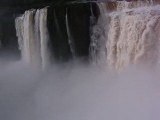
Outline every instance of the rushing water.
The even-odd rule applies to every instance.
[[[132,64],[142,64],[152,66],[158,63],[159,63],[159,28],[160,30],[159,22],[160,16],[159,12],[160,10],[160,6],[158,5],[153,5],[153,1],[149,1],[143,2],[145,1],[129,2],[122,1],[116,3],[116,10],[107,12],[107,7],[106,3],[99,3],[98,5],[100,9],[100,16],[99,21],[96,26],[95,24],[94,30],[95,32],[96,33],[92,34],[92,43],[95,47],[91,52],[95,57],[95,59],[103,57],[104,58],[105,57],[99,53],[104,52],[106,53],[106,58],[102,60],[107,61],[107,65],[108,65],[112,68],[120,69]],[[96,52],[94,51],[98,51],[98,55],[94,53]],[[104,43],[106,48],[105,50],[104,48]],[[95,36],[99,36],[96,39]],[[99,49],[99,48],[103,48],[104,49]],[[101,42],[104,41],[106,42]]]
[[[28,10],[22,15],[16,18],[15,23],[19,48],[21,52],[21,60],[10,62],[3,61],[0,56],[0,120],[159,120],[160,116],[159,112],[160,108],[160,77],[159,72],[160,52],[159,42],[160,40],[160,6],[154,1],[144,0],[140,1],[127,2],[123,1],[115,2],[100,2],[96,3],[98,10],[98,15],[95,14],[95,8],[91,5],[89,18],[84,12],[72,11],[78,9],[78,5],[65,8],[55,8],[52,10],[48,7],[37,9]],[[84,39],[78,39],[83,35],[79,31],[83,32],[81,28],[87,28],[84,33],[88,31],[90,42],[88,59],[78,61],[78,56],[83,48]],[[64,58],[65,53],[71,54],[74,59],[66,63],[57,64],[53,55],[57,52],[58,58]],[[93,65],[83,61],[85,60],[95,64]],[[86,17],[91,19],[87,22]],[[122,71],[117,72],[118,69]]]
[[[48,31],[47,26],[47,8],[43,8],[45,9],[35,10],[30,10],[25,12],[25,14],[20,17],[16,18],[16,27],[19,44],[22,56],[22,60],[26,62],[25,63],[34,65],[38,67],[42,66],[42,68],[45,68],[49,66],[50,62],[50,53],[48,45],[49,39]]]
[[[106,67],[109,66],[116,69],[120,69],[132,64],[145,64],[153,66],[154,64],[159,62],[159,22],[160,16],[159,12],[160,10],[160,6],[155,4],[153,1],[135,1],[131,2],[121,1],[117,1],[115,5],[114,10],[109,10],[107,3],[97,3],[98,8],[99,6],[100,14],[96,24],[94,19],[94,15],[92,9],[91,10],[92,15],[89,21],[94,22],[90,28],[90,36],[91,40],[90,45],[90,57],[93,62],[102,64],[106,63]],[[51,63],[51,55],[53,58],[53,54],[51,54],[51,51],[48,46],[49,41],[49,36],[47,26],[47,8],[39,10],[32,10],[26,11],[24,15],[16,19],[16,26],[19,45],[22,55],[22,59],[28,63],[40,66],[42,65],[43,69]],[[73,57],[76,57],[76,49],[73,40],[72,34],[70,31],[70,24],[68,20],[68,11],[66,7],[66,11],[65,20],[66,22],[64,28],[66,28],[67,33],[68,37],[68,43]]]

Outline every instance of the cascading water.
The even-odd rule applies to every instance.
[[[108,14],[106,7],[105,9],[105,4],[101,3],[99,3],[98,6],[100,10],[100,14],[99,18],[97,22],[97,24],[93,25],[92,29],[91,30],[91,38],[90,49],[90,53],[91,61],[94,63],[104,63],[104,61],[106,54],[106,48],[105,43],[106,45],[106,40],[108,29],[108,21],[107,12]]]
[[[41,67],[45,69],[50,63],[50,54],[48,45],[49,43],[49,38],[47,26],[47,8],[42,8],[44,9],[36,10],[30,10],[25,12],[25,14],[20,17],[17,17],[15,22],[16,22],[17,37],[18,37],[19,44],[22,56],[22,60],[26,62],[27,64],[31,64],[37,66],[37,67]]]
[[[102,50],[96,50],[100,48],[99,47],[99,42],[100,44],[102,49],[103,44],[100,43],[104,39],[105,39],[106,43],[106,60],[109,66],[110,64],[111,68],[113,68],[120,69],[131,64],[139,64],[139,63],[147,65],[152,65],[159,62],[159,44],[160,32],[159,34],[160,25],[159,27],[160,21],[160,7],[159,5],[153,6],[153,1],[145,1],[147,2],[138,1],[128,2],[124,1],[120,1],[116,3],[117,5],[117,9],[111,12],[107,12],[107,10],[106,3],[99,3],[99,5],[98,5],[100,9],[105,9],[106,11],[100,12],[101,16],[106,16],[103,19],[100,24],[106,24],[107,21],[108,27],[104,25],[99,29],[102,31],[100,35],[99,33],[101,32],[95,32],[98,33],[100,37],[92,40],[94,44],[96,40],[96,47],[91,52],[91,54],[93,54],[98,58],[102,56],[98,53],[98,55],[93,51],[100,51]],[[99,20],[101,20],[102,19],[100,16]],[[97,34],[93,34],[94,37]],[[100,7],[100,4],[104,4],[102,5]],[[99,26],[99,23],[96,24]]]
[[[16,18],[15,23],[15,24],[17,35],[19,46],[19,48],[23,54],[24,49],[23,51],[23,41],[24,43],[23,38],[24,29],[23,22],[23,16],[21,17]]]
[[[35,40],[34,27],[34,20],[35,10],[29,10],[31,11],[26,11],[23,17],[24,17],[23,20],[24,20],[23,23],[23,29],[24,27],[23,34],[23,46],[22,50],[23,48],[22,52],[23,60],[27,63],[33,63],[34,65],[37,64],[37,57],[36,57],[37,55],[36,50],[37,52],[36,47],[37,49],[36,45],[37,45]]]
[[[116,1],[114,5],[115,9],[110,11],[107,7],[108,3],[103,2],[97,3],[100,13],[98,20],[94,19],[94,15],[91,7],[90,28],[90,36],[91,40],[90,45],[90,57],[92,62],[102,64],[106,63],[112,68],[120,69],[125,67],[131,64],[137,64],[141,63],[149,65],[152,65],[159,62],[159,31],[159,23],[160,15],[159,13],[160,9],[160,5],[154,5],[155,1],[145,1],[134,1],[130,2],[122,1]],[[47,8],[39,10],[32,10],[26,11],[24,15],[16,19],[16,25],[17,33],[19,44],[22,54],[22,58],[28,63],[32,63],[40,65],[44,68],[48,66],[51,61],[51,54],[48,47],[49,41],[49,35],[47,27]],[[70,26],[71,22],[69,22],[68,17],[68,11],[66,8],[65,21],[65,28],[67,33],[68,39],[68,43],[73,57],[77,56],[76,55],[76,49],[73,43],[72,33],[70,31]],[[60,33],[60,30],[57,17],[55,11],[54,11],[53,15],[55,20],[55,25]]]
[[[135,1],[128,2],[124,1],[117,1],[116,5],[117,3],[117,11],[123,10],[128,8],[128,9],[141,7],[145,6],[149,6],[153,5],[153,1],[151,0],[139,0]]]
[[[40,35],[41,51],[42,67],[42,68],[46,69],[45,68],[49,67],[49,66],[51,62],[51,56],[49,48],[49,35],[47,27],[47,8],[43,8],[45,9],[41,9],[40,12],[41,13],[40,16],[40,25],[39,23]]]

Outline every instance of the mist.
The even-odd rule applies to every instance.
[[[3,120],[150,120],[159,119],[160,117],[159,113],[160,105],[159,100],[160,102],[160,83],[159,78],[158,69],[147,69],[139,68],[135,66],[130,67],[120,72],[113,71],[107,69],[107,67],[101,67],[97,66],[89,65],[79,62],[72,62],[59,65],[53,65],[52,68],[46,71],[42,71],[27,67],[23,63],[19,61],[11,62],[5,62],[1,60],[0,65],[0,119]]]

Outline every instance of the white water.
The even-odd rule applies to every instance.
[[[29,10],[25,12],[22,16],[17,18],[16,20],[16,24],[17,34],[18,39],[23,61],[28,64],[38,66],[36,67],[41,67],[44,69],[48,67],[50,63],[50,58],[51,58],[48,45],[49,39],[48,31],[47,26],[47,8],[42,8],[44,9],[36,10]]]
[[[101,3],[98,4],[100,11],[100,15],[96,25],[94,25],[91,31],[91,38],[90,49],[90,53],[91,61],[94,63],[102,64],[105,62],[103,62],[106,56],[106,48],[105,43],[106,45],[106,39],[108,32],[108,21],[107,16],[108,18],[107,13],[108,13],[105,7],[105,4]]]
[[[154,4],[155,3],[151,0],[139,0],[137,1],[128,2],[124,1],[117,1],[117,11],[123,10],[129,8],[136,8],[146,6],[150,6]]]
[[[33,63],[35,65],[37,60],[36,57],[37,59],[36,55],[37,57],[36,47],[37,49],[36,45],[37,45],[35,40],[34,29],[34,18],[35,10],[29,10],[31,11],[26,11],[24,15],[24,19],[23,24],[24,31],[23,36],[24,34],[23,41],[24,41],[23,44],[23,49],[25,51],[21,54],[23,54],[23,59],[25,62],[29,64],[29,63]]]
[[[48,68],[51,62],[51,55],[49,49],[49,35],[47,27],[47,8],[43,8],[45,9],[41,9],[40,11],[41,15],[40,13],[40,19],[39,17],[40,21],[40,25],[39,23],[40,28],[39,26],[40,32],[41,47],[41,53],[42,63],[42,67],[43,69]]]
[[[103,65],[106,63],[106,67],[110,65],[110,68],[121,69],[130,65],[135,64],[147,66],[152,66],[156,65],[160,62],[159,49],[159,40],[160,36],[159,32],[160,27],[159,22],[160,16],[159,12],[160,12],[160,5],[154,5],[154,1],[145,1],[135,1],[131,2],[121,1],[116,2],[116,9],[113,11],[108,10],[106,3],[97,3],[100,11],[100,15],[96,25],[92,26],[91,34],[90,55],[92,62],[99,63]],[[48,47],[49,41],[49,37],[47,27],[47,8],[39,10],[32,10],[26,11],[24,15],[16,19],[16,26],[18,39],[23,61],[29,64],[32,64],[38,66],[42,66],[42,68],[47,68],[51,61],[51,54]],[[68,12],[66,9],[66,15],[65,17],[66,21],[66,25],[68,37],[68,41],[73,57],[77,56],[76,55],[72,36],[70,32],[70,28],[68,18]]]
[[[160,5],[154,5],[154,1],[133,1],[135,2],[118,1],[116,4],[117,8],[113,11],[107,10],[107,3],[97,3],[100,11],[100,15],[96,25],[92,26],[91,35],[90,54],[91,60],[95,63],[105,64],[106,62],[106,67],[110,65],[110,68],[121,69],[129,65],[136,64],[141,64],[149,66],[153,66],[159,63],[159,31],[160,31],[159,20],[160,15],[159,13],[160,9]],[[42,66],[42,68],[46,68],[50,65],[51,61],[51,54],[48,47],[49,41],[49,37],[47,27],[47,8],[39,10],[32,10],[26,11],[24,15],[16,19],[16,26],[19,45],[22,54],[22,58],[26,63],[38,66]],[[66,15],[65,17],[66,21],[66,25],[68,37],[68,41],[73,57],[77,56],[76,55],[72,36],[70,32],[70,28],[68,18],[68,11],[66,11]]]
[[[18,40],[19,48],[21,51],[22,53],[23,49],[23,35],[24,31],[23,20],[23,16],[21,17],[16,18],[15,23],[16,31]]]
[[[128,66],[129,65],[135,64],[147,66],[153,66],[158,64],[160,60],[159,57],[160,57],[159,53],[160,49],[159,45],[160,39],[160,6],[158,5],[152,5],[154,1],[146,2],[140,2],[142,1],[128,3],[128,2],[123,1],[117,3],[117,10],[113,11],[109,13],[105,11],[101,12],[101,16],[105,16],[103,19],[104,23],[101,23],[101,24],[106,24],[106,21],[108,25],[103,25],[103,29],[104,31],[99,35],[102,36],[98,38],[98,43],[99,43],[105,39],[106,43],[106,47],[107,49],[105,52],[107,53],[105,59],[107,63],[111,68],[120,69],[121,69]],[[106,3],[101,3],[99,4],[100,9],[106,9],[107,11],[106,4]],[[96,29],[101,26],[97,23]],[[97,55],[93,53],[98,59],[99,57],[99,52],[98,55]],[[151,6],[147,3],[152,3]],[[99,20],[101,20],[102,19],[100,16]],[[95,48],[97,49],[98,48],[99,50],[99,46]],[[99,34],[99,31],[95,33]],[[102,47],[100,48],[104,48],[102,43]],[[100,4],[105,4],[103,5],[100,6]],[[102,56],[100,55],[100,57],[104,57]],[[104,38],[101,37],[103,36]],[[92,50],[91,53],[92,55]]]
[[[40,62],[42,62],[41,51],[41,42],[40,31],[39,27],[40,23],[40,13],[41,15],[40,10],[37,10],[34,17],[35,24],[34,25],[34,32],[35,30],[34,34],[35,38],[34,40],[36,41],[36,48],[37,52],[36,50],[37,55],[37,59],[36,64],[40,67],[42,63]]]

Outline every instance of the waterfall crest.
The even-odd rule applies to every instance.
[[[141,0],[136,0],[138,1],[125,2],[127,1],[117,1],[117,11],[120,11],[126,9],[138,8],[139,7],[150,6],[154,4],[155,3],[151,0],[143,0],[145,1]]]

